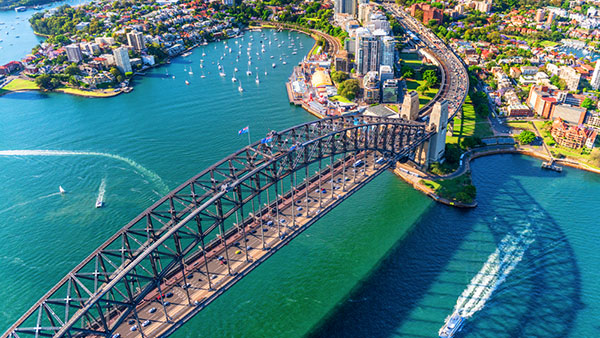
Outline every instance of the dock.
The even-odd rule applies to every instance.
[[[553,162],[543,162],[541,166],[542,169],[546,169],[558,172],[562,172],[563,168],[564,167],[558,166],[553,164]]]

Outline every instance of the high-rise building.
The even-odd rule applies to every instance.
[[[364,76],[363,83],[363,87],[364,93],[363,98],[366,104],[372,104],[379,103],[380,99],[380,84],[378,79],[379,77],[377,71],[370,71]]]
[[[77,63],[81,61],[83,57],[79,44],[71,44],[66,46],[65,45],[65,49],[67,54],[68,61]]]
[[[136,50],[139,51],[144,49],[145,47],[145,42],[144,38],[143,33],[135,31],[130,31],[132,32],[127,33],[127,37],[128,45],[132,47]]]
[[[222,3],[225,5],[230,6],[234,5],[234,0],[222,0]]]
[[[357,4],[356,0],[335,0],[334,7],[335,13],[346,13],[355,16],[357,15]]]
[[[365,33],[357,37],[356,45],[355,58],[357,66],[356,70],[359,75],[363,75],[370,71],[378,71],[380,59],[379,54],[380,54],[379,41],[376,37],[369,33]]]
[[[599,59],[596,63],[594,71],[592,75],[592,78],[590,83],[592,87],[594,90],[598,90],[600,87],[600,61]]]
[[[567,88],[570,91],[576,91],[578,88],[581,76],[581,74],[579,73],[573,68],[569,66],[561,66],[559,69],[559,78],[564,80],[566,82]]]
[[[407,119],[413,121],[417,120],[419,111],[419,97],[417,91],[409,91],[404,97],[401,110],[401,114],[402,118]]]
[[[542,8],[538,8],[536,12],[535,19],[536,22],[542,22],[544,20],[545,14],[545,10]]]
[[[548,16],[546,22],[547,25],[551,25],[553,22],[555,18],[555,13],[552,11],[551,10],[548,14]]]
[[[128,49],[124,47],[120,47],[113,50],[113,54],[115,59],[115,62],[118,69],[123,73],[131,72],[133,70],[132,69],[129,57]]]
[[[382,46],[381,59],[380,65],[387,65],[393,68],[394,63],[395,59],[395,47],[396,43],[394,37],[386,36],[382,38],[381,48]]]
[[[440,102],[436,102],[432,109],[429,120],[429,127],[433,129],[436,133],[429,139],[428,163],[438,162],[443,159],[445,152],[446,135],[447,131],[448,109],[448,100],[443,100]]]
[[[369,22],[370,17],[371,13],[371,6],[367,3],[361,3],[360,5],[359,3],[358,14],[358,18],[360,22],[363,26],[366,26]]]

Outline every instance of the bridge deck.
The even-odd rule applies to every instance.
[[[339,203],[387,168],[388,163],[375,164],[373,152],[363,153],[358,156],[364,158],[364,165],[358,168],[352,166],[357,158],[350,156],[344,161],[339,161],[332,175],[329,171],[318,179],[318,174],[312,177],[307,189],[303,187],[287,194],[278,200],[280,214],[269,211],[263,213],[261,230],[261,219],[257,218],[217,247],[207,254],[206,261],[201,257],[187,266],[185,274],[178,273],[161,286],[163,297],[159,297],[160,293],[156,290],[145,298],[145,301],[136,308],[138,318],[133,315],[116,330],[120,337],[157,337],[170,334],[244,276]],[[146,327],[142,326],[146,321],[150,321]],[[206,263],[210,274],[206,274]],[[159,298],[165,301],[166,307]],[[244,236],[247,242],[244,246]]]

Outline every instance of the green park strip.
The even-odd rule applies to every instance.
[[[339,95],[336,95],[331,97],[330,96],[329,100],[334,101],[338,101],[344,103],[351,103],[353,102],[349,100],[343,96]]]
[[[419,93],[419,99],[420,107],[422,107],[426,104],[433,99],[439,90],[438,88],[430,88],[423,93]],[[406,86],[409,91],[411,90],[415,90],[420,86],[426,82],[423,80],[406,79]]]
[[[462,175],[452,179],[442,179],[434,181],[424,179],[419,182],[432,189],[439,196],[446,199],[466,203],[471,203],[474,201],[476,190],[472,183],[469,175]]]
[[[464,139],[466,137],[474,137],[483,138],[493,136],[493,132],[487,118],[483,117],[476,113],[470,97],[468,95],[463,106],[463,112],[455,117],[454,122],[453,134],[447,138],[447,143],[453,144],[457,144],[460,139]]]
[[[535,131],[535,130],[531,121],[507,121],[507,126],[508,126],[515,129],[521,129],[526,130]]]
[[[8,83],[5,87],[4,85],[3,89],[6,91],[20,91],[35,90],[39,90],[40,88],[39,87],[34,81],[17,78]]]

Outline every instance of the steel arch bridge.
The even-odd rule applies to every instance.
[[[424,123],[365,116],[345,117],[331,117],[299,125],[280,132],[272,132],[265,138],[230,155],[188,180],[155,203],[117,232],[63,278],[4,333],[2,337],[120,337],[126,334],[144,337],[168,336],[230,287],[325,214],[397,161],[414,153],[433,134]]]

